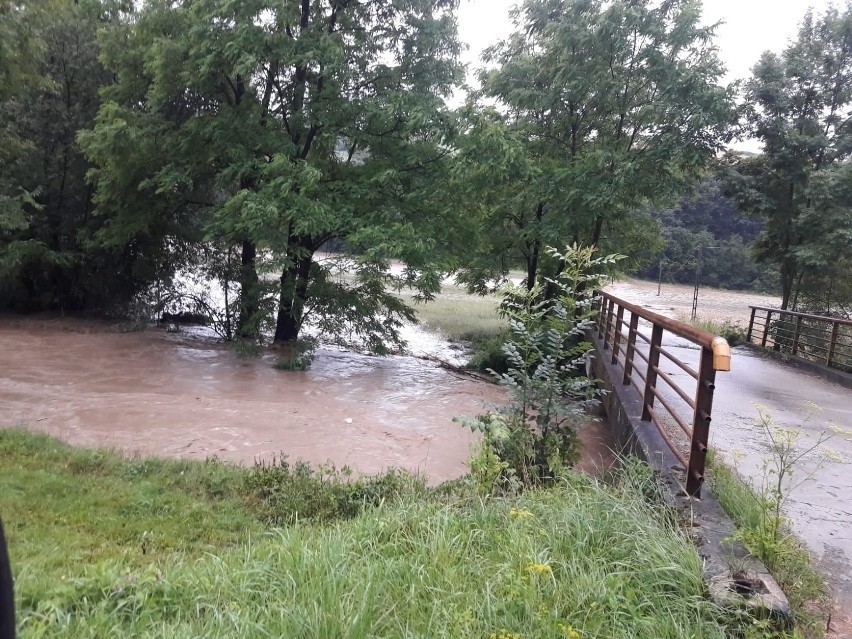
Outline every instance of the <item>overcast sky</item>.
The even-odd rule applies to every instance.
[[[832,3],[828,0],[704,0],[704,24],[723,22],[717,32],[717,44],[720,49],[720,55],[728,70],[727,80],[745,78],[764,50],[780,52],[791,38],[795,36],[800,21],[810,6],[820,13]],[[517,4],[516,0],[461,0],[459,15],[460,39],[470,47],[463,59],[474,67],[478,64],[479,55],[484,48],[511,33],[511,24],[508,17],[509,8]]]

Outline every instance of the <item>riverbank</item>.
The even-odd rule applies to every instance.
[[[269,511],[256,508],[278,485],[267,476],[226,464],[144,458],[126,459],[109,452],[70,448],[55,440],[18,430],[0,430],[0,504],[11,545],[22,637],[116,638],[148,636],[193,637],[493,637],[501,639],[559,637],[720,638],[741,632],[749,621],[716,608],[704,595],[699,559],[687,537],[657,505],[647,501],[649,474],[634,465],[612,487],[573,473],[553,489],[532,491],[520,497],[479,498],[476,488],[465,481],[433,491],[416,482],[401,481],[379,501],[373,500],[381,486],[362,491],[364,513],[322,524],[309,521],[278,527],[269,524]],[[323,493],[307,484],[289,491],[315,500]]]

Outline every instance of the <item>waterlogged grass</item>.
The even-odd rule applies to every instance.
[[[253,493],[247,497],[241,475],[251,471],[216,463],[123,459],[111,453],[74,450],[49,439],[18,431],[0,431],[0,510],[6,523],[16,580],[20,631],[23,637],[187,637],[299,637],[310,638],[413,637],[630,638],[726,637],[731,631],[722,612],[705,598],[697,554],[668,516],[642,498],[641,473],[629,466],[620,488],[607,487],[583,476],[571,476],[554,489],[532,491],[519,498],[477,499],[463,482],[424,494],[421,489],[381,503],[350,520],[322,524],[300,523],[282,528],[265,528],[252,513]]]
[[[418,318],[427,328],[438,332],[451,341],[477,341],[494,336],[506,329],[506,322],[496,314],[500,299],[496,295],[482,296],[468,294],[461,289],[450,288],[446,292],[439,294],[433,301],[416,303],[410,297],[405,300],[415,308]]]

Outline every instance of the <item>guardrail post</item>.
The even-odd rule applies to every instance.
[[[613,309],[615,302],[611,299],[606,316],[605,328],[604,337],[603,335],[604,343],[604,350],[608,349],[610,345],[610,336],[612,325],[612,321]]]
[[[686,490],[689,495],[696,497],[700,497],[701,488],[704,481],[704,475],[711,417],[716,372],[713,365],[713,351],[706,347],[702,347],[702,351],[695,401],[695,409],[692,427],[692,437],[686,481]]]
[[[833,321],[832,324],[831,338],[830,338],[826,364],[830,368],[835,351],[835,349],[838,339],[839,325],[841,324],[837,321]]]
[[[618,361],[619,348],[622,335],[621,332],[623,325],[624,307],[619,304],[618,308],[615,327],[615,332],[613,336],[613,351],[611,363],[615,365]]]
[[[633,366],[633,362],[635,351],[635,346],[639,317],[635,312],[631,311],[631,318],[629,328],[624,368],[623,385],[629,385],[631,381]]]
[[[655,323],[653,327],[648,356],[648,368],[646,374],[643,402],[642,421],[647,421],[651,420],[651,414],[650,409],[654,404],[654,390],[656,386],[657,376],[657,369],[659,365],[661,343],[662,343],[663,328]]]
[[[751,307],[751,312],[749,324],[746,339],[747,342],[751,343],[756,312],[756,308]]]
[[[798,348],[798,342],[801,334],[802,316],[797,316],[796,320],[796,324],[794,332],[791,354],[795,356]]]
[[[766,320],[763,329],[763,333],[762,337],[761,346],[765,348],[766,344],[770,325],[771,311],[767,311]]]

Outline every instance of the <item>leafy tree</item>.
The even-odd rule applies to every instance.
[[[92,214],[91,190],[84,180],[88,166],[75,139],[79,130],[92,125],[100,103],[99,89],[111,80],[99,63],[96,30],[108,28],[120,6],[104,2],[84,0],[78,3],[56,2],[27,2],[10,9],[17,19],[3,24],[11,38],[17,38],[22,49],[1,54],[16,56],[18,70],[5,76],[0,115],[4,124],[0,154],[4,165],[0,189],[0,288],[3,305],[23,310],[47,308],[75,309],[110,306],[121,297],[128,298],[138,290],[137,280],[122,251],[110,252],[97,249],[90,242],[102,221]],[[15,67],[16,61],[5,61]]]
[[[27,3],[18,3],[7,0],[1,0],[0,5],[0,113],[3,117],[0,121],[0,200],[0,239],[27,226],[27,211],[37,207],[33,192],[20,183],[14,168],[17,162],[28,153],[30,145],[9,113],[9,102],[29,85],[42,82],[38,72],[37,63],[41,53],[40,43],[31,35],[37,12]]]
[[[527,286],[531,288],[540,276],[544,246],[576,242],[607,247],[613,231],[639,207],[672,199],[697,177],[717,150],[732,115],[730,93],[718,85],[723,70],[711,41],[714,29],[700,26],[699,3],[692,0],[674,0],[658,3],[647,0],[526,0],[514,14],[516,31],[510,38],[487,51],[484,60],[492,66],[481,73],[480,101],[495,106],[484,113],[461,142],[462,175],[472,175],[472,198],[485,232],[483,241],[475,247],[476,262],[464,279],[474,286],[505,272],[506,265],[518,261],[524,265]],[[555,263],[547,270],[551,275],[561,267]]]
[[[745,208],[764,216],[766,224],[757,244],[759,257],[778,268],[782,285],[782,308],[796,307],[798,293],[824,280],[835,281],[849,277],[849,256],[852,252],[852,215],[848,198],[852,175],[848,167],[852,146],[852,124],[848,116],[852,103],[852,6],[841,12],[833,8],[818,18],[811,11],[805,16],[796,39],[779,55],[766,51],[754,69],[745,91],[749,106],[745,118],[746,132],[763,143],[763,153],[754,157],[731,157],[730,187]]]
[[[98,213],[108,219],[99,239],[108,247],[149,243],[164,248],[210,240],[239,248],[241,255],[240,331],[245,335],[255,334],[264,308],[265,268],[280,273],[273,287],[276,342],[295,340],[308,316],[336,335],[352,330],[377,351],[398,338],[399,321],[412,313],[388,288],[409,283],[426,297],[439,285],[441,234],[449,230],[449,209],[434,185],[443,173],[452,125],[442,101],[459,77],[452,0],[387,0],[379,3],[350,0],[252,0],[236,3],[219,0],[154,1],[146,3],[139,16],[104,43],[104,59],[118,81],[107,89],[96,127],[80,138],[96,168],[91,173]],[[347,264],[348,276],[313,258],[326,243],[342,240],[359,255]],[[405,266],[402,276],[389,275],[390,259],[401,260]]]
[[[756,263],[753,257],[752,243],[762,228],[761,220],[743,213],[737,208],[734,202],[722,194],[722,185],[716,180],[705,180],[699,187],[696,193],[686,196],[674,207],[650,211],[649,215],[657,222],[664,245],[660,251],[647,257],[635,272],[641,277],[657,279],[662,266],[662,279],[667,282],[693,283],[700,259],[701,282],[713,286],[736,289],[773,289],[773,279],[765,266]]]

